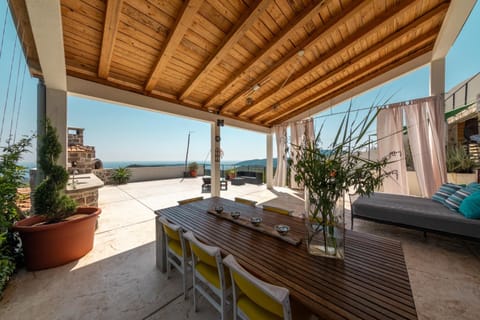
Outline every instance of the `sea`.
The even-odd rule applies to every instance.
[[[123,167],[134,166],[184,166],[185,162],[180,160],[178,161],[103,161],[103,168],[112,168],[114,169]],[[240,161],[221,161],[222,168],[227,170],[237,165]],[[35,168],[36,164],[33,162],[20,162],[19,164],[27,168],[28,169]],[[208,169],[210,166],[210,161],[196,161],[200,166],[205,165]],[[188,164],[195,161],[192,160],[187,162]]]

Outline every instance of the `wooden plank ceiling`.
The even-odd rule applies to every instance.
[[[304,0],[184,0],[145,0],[61,0],[63,32],[67,74],[76,77],[143,94],[198,109],[269,127],[285,121],[360,84],[432,50],[449,5],[450,0],[326,0],[322,1]],[[34,57],[28,58],[32,74],[42,76]]]

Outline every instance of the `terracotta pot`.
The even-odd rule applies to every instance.
[[[197,177],[197,171],[195,170],[191,170],[190,172],[190,176],[193,177]]]
[[[34,226],[46,220],[44,216],[33,216],[19,221],[13,226],[13,230],[19,232],[22,242],[24,252],[26,268],[30,270],[39,270],[59,266],[78,259],[90,251],[93,247],[94,233],[98,216],[101,212],[101,208],[91,207],[79,207],[75,214],[88,214],[86,216],[76,219],[49,224]]]

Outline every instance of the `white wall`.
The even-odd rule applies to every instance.
[[[156,180],[176,178],[180,178],[183,177],[184,170],[184,166],[163,166],[161,167],[142,167],[128,168],[131,172],[131,177],[129,182],[135,182]],[[199,166],[197,173],[199,176],[204,174],[203,166]]]

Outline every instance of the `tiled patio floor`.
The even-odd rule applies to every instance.
[[[177,200],[201,195],[201,178],[183,180],[177,179],[127,184],[119,187],[107,186],[100,190],[100,205],[103,210],[100,218],[93,251],[78,261],[57,268],[35,272],[20,271],[9,284],[0,303],[0,319],[203,319],[217,319],[219,315],[205,302],[200,302],[198,313],[192,311],[192,299],[183,300],[180,277],[175,271],[170,281],[156,269],[154,243],[155,239],[154,210],[175,205]],[[430,235],[424,240],[423,233],[369,222],[355,221],[355,230],[373,233],[402,241],[419,319],[477,319],[480,312],[480,244],[443,236]],[[268,190],[263,186],[248,185],[230,186],[228,191],[222,191],[222,196],[231,199],[238,196],[295,210],[296,215],[303,211],[302,195],[286,188]]]

